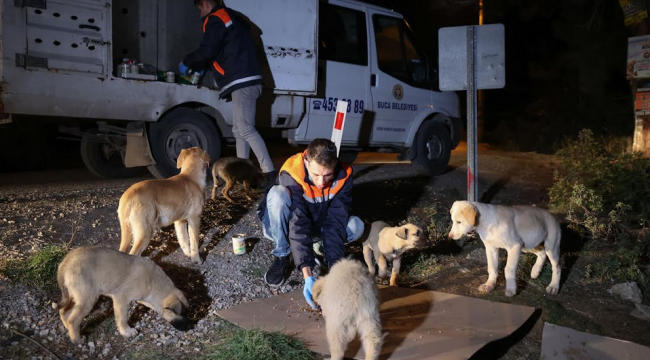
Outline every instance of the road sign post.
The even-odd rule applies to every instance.
[[[489,25],[440,28],[439,33],[439,88],[444,91],[450,91],[467,90],[467,200],[472,201],[478,201],[477,117],[477,90],[503,88],[505,84],[505,51],[504,28],[502,24],[493,24]]]

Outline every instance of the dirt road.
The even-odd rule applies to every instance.
[[[248,301],[294,290],[303,286],[297,271],[293,272],[291,280],[279,290],[272,290],[264,284],[262,277],[271,261],[271,242],[264,239],[254,210],[259,200],[250,202],[237,192],[234,205],[221,198],[207,203],[201,225],[203,265],[194,265],[183,256],[176,242],[173,227],[159,230],[145,253],[159,263],[184,291],[190,294],[191,316],[196,328],[187,333],[179,333],[152,313],[134,305],[136,311],[131,320],[140,333],[134,340],[117,336],[109,302],[100,303],[99,310],[86,327],[87,342],[79,347],[72,346],[50,302],[58,295],[12,283],[0,276],[0,314],[8,314],[1,321],[0,342],[11,337],[9,329],[32,330],[34,338],[59,354],[78,358],[144,358],[138,354],[152,351],[170,358],[189,358],[210,344],[221,323],[214,311]],[[434,178],[419,177],[408,163],[398,163],[390,154],[360,154],[354,167],[353,213],[367,221],[382,220],[395,224],[408,219],[427,229],[433,246],[429,251],[407,257],[402,263],[400,283],[500,301],[528,304],[542,308],[556,303],[563,308],[562,314],[569,314],[577,297],[568,286],[557,298],[547,299],[540,279],[532,286],[522,287],[522,294],[511,300],[502,296],[502,277],[493,295],[480,295],[475,290],[487,274],[481,258],[466,255],[482,247],[479,240],[468,241],[462,247],[445,238],[449,225],[448,210],[453,200],[464,199],[466,189],[465,146],[453,152],[449,167],[444,174]],[[116,213],[119,197],[128,186],[143,179],[98,180],[83,169],[0,175],[0,257],[5,258],[22,258],[48,245],[72,242],[72,246],[95,245],[117,248],[119,244],[119,224]],[[531,153],[502,152],[481,145],[479,156],[479,192],[482,201],[498,204],[528,204],[547,207],[547,190],[551,183],[555,157]],[[495,358],[512,359],[539,359],[541,317],[537,315],[521,337],[505,345]],[[24,341],[13,340],[0,346],[2,358],[29,358],[46,354]],[[247,234],[248,254],[241,256],[234,255],[229,239],[234,232]],[[605,334],[650,344],[648,335],[602,328]],[[628,309],[604,299],[603,306],[624,312]],[[361,259],[360,246],[352,245],[347,250]],[[280,157],[274,160],[279,167],[284,159]]]

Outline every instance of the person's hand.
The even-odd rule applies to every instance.
[[[317,308],[315,304],[314,303],[312,295],[312,289],[315,282],[314,276],[310,276],[305,278],[305,285],[303,290],[303,294],[308,304],[315,310],[317,310]]]
[[[187,75],[188,70],[189,70],[188,66],[186,66],[182,61],[179,65],[179,72],[183,75]]]

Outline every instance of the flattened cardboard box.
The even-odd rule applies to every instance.
[[[380,359],[467,359],[489,342],[508,336],[522,325],[534,313],[534,308],[493,302],[467,297],[439,292],[396,287],[384,287],[379,290],[384,342]],[[246,329],[258,328],[268,331],[280,331],[286,334],[303,338],[312,351],[323,354],[329,354],[324,318],[317,313],[307,309],[301,290],[243,304],[218,313],[221,317]],[[364,353],[359,339],[349,344],[345,358],[364,359]]]
[[[542,360],[578,359],[583,360],[633,360],[650,359],[650,348],[635,343],[582,332],[548,323],[544,324],[542,343]]]

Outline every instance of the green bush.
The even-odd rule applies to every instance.
[[[558,153],[562,163],[554,175],[555,182],[549,192],[552,209],[556,212],[565,213],[573,225],[584,228],[591,237],[609,237],[612,233],[612,226],[621,225],[630,226],[646,226],[645,221],[650,215],[650,159],[642,158],[638,153],[617,153],[607,150],[605,142],[596,140],[590,130],[582,130],[576,140],[566,141],[563,147]]]

